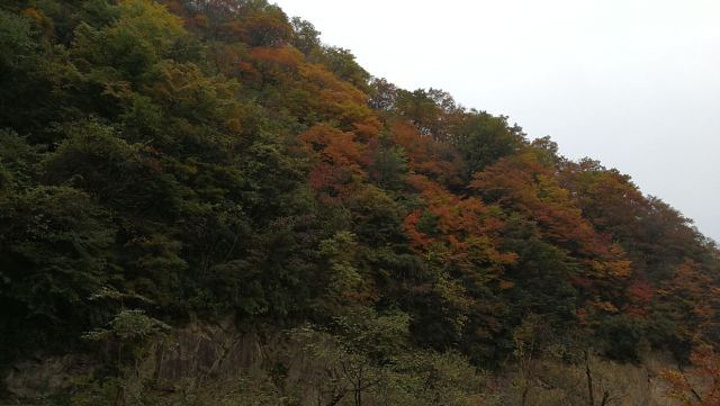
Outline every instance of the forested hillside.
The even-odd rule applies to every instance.
[[[598,368],[642,368],[651,354],[664,354],[678,367],[662,369],[665,394],[683,404],[717,405],[720,400],[720,328],[720,251],[687,218],[655,196],[645,196],[629,177],[590,158],[575,162],[561,156],[549,137],[532,140],[506,118],[463,107],[440,89],[407,91],[365,72],[347,49],[324,45],[313,25],[263,0],[10,0],[0,3],[0,373],[0,399],[27,404],[120,405],[346,405],[625,404],[630,389],[613,388]],[[229,337],[242,337],[217,355],[167,357],[191,331],[219,338],[220,330]],[[261,355],[226,363],[232,348],[258,348]],[[69,377],[60,383],[27,378],[29,361],[51,378]],[[178,371],[183,362],[200,365],[196,375]]]

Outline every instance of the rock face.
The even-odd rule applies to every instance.
[[[110,396],[85,398],[80,404],[100,404],[122,389],[124,399],[141,400],[149,396],[161,396],[166,405],[187,404],[188,399],[194,399],[190,404],[214,404],[219,399],[231,399],[228,404],[244,405],[242,398],[251,397],[261,404],[269,392],[275,399],[293,397],[298,405],[308,406],[336,399],[339,405],[351,404],[350,393],[333,391],[332,377],[327,363],[308,353],[301,341],[278,329],[259,330],[236,325],[231,319],[217,324],[193,324],[171,331],[163,341],[148,345],[148,355],[129,367],[116,386],[107,386]],[[15,363],[3,378],[5,389],[13,400],[31,401],[61,394],[72,394],[83,391],[88,379],[99,372],[107,374],[107,370],[99,370],[105,363],[81,353],[59,357],[38,358]],[[671,365],[667,359],[652,358],[642,366],[615,363],[599,359],[593,360],[593,374],[600,396],[606,391],[614,396],[621,396],[616,403],[622,406],[672,406],[679,404],[665,397],[667,386],[658,376],[659,371]],[[570,401],[585,397],[585,370],[583,366],[538,360],[535,364],[532,397],[542,404],[559,404],[550,399]],[[508,402],[499,404],[513,404],[516,376],[513,371],[493,377],[481,391]],[[319,341],[315,345],[323,346],[327,344]]]
[[[91,358],[81,355],[64,355],[66,356],[22,361],[14,364],[4,378],[5,389],[15,397],[31,399],[41,398],[70,389],[73,385],[77,384],[77,378],[89,374],[94,369],[96,365]]]
[[[246,330],[230,321],[215,324],[194,324],[172,331],[162,342],[154,343],[148,357],[135,364],[132,380],[137,384],[144,385],[151,381],[153,387],[160,388],[165,392],[173,392],[231,382],[238,382],[241,376],[253,376],[266,375],[268,371],[275,371],[287,383],[297,383],[312,365],[304,359],[302,348],[292,343],[281,331],[268,331]],[[96,372],[104,363],[85,354],[71,354],[60,357],[50,357],[27,360],[14,364],[4,376],[3,381],[6,390],[14,399],[41,399],[64,392],[72,392],[74,388]]]
[[[228,378],[241,373],[250,373],[262,370],[272,361],[285,346],[282,334],[278,332],[243,331],[231,322],[212,325],[193,325],[174,331],[169,339],[157,347],[155,358],[155,377],[160,380],[171,381],[186,379]]]

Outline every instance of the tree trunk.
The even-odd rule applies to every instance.
[[[585,369],[587,381],[588,389],[588,406],[595,406],[594,393],[592,374],[590,367],[588,350],[584,350]]]

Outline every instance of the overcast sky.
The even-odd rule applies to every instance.
[[[522,126],[531,138],[549,135],[559,144],[561,154],[573,159],[589,156],[630,175],[645,193],[658,196],[694,220],[699,230],[720,242],[720,59],[720,0],[446,0],[442,1],[378,0],[333,1],[325,0],[277,0],[288,16],[299,16],[316,25],[325,43],[350,49],[368,72],[409,90],[433,87],[448,91],[462,105],[505,115]]]

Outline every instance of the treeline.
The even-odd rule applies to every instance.
[[[497,369],[532,352],[563,348],[564,354],[596,353],[613,361],[638,362],[643,352],[666,350],[687,363],[693,350],[711,351],[720,341],[716,312],[720,309],[720,255],[715,243],[701,235],[687,218],[656,197],[644,196],[628,176],[588,158],[577,162],[562,157],[549,137],[530,141],[521,128],[500,117],[458,105],[449,94],[435,89],[407,91],[367,73],[347,50],[322,44],[314,26],[262,0],[66,0],[14,0],[0,5],[0,361],[5,366],[34,354],[105,353],[111,348],[134,348],[188,322],[236,319],[239,325],[292,329],[305,338],[320,334],[361,365],[380,369],[434,365],[450,356],[462,368]],[[111,359],[93,383],[115,374],[143,350]],[[423,361],[396,360],[397,354],[423,354]],[[565,362],[582,362],[582,357],[566,355]]]

